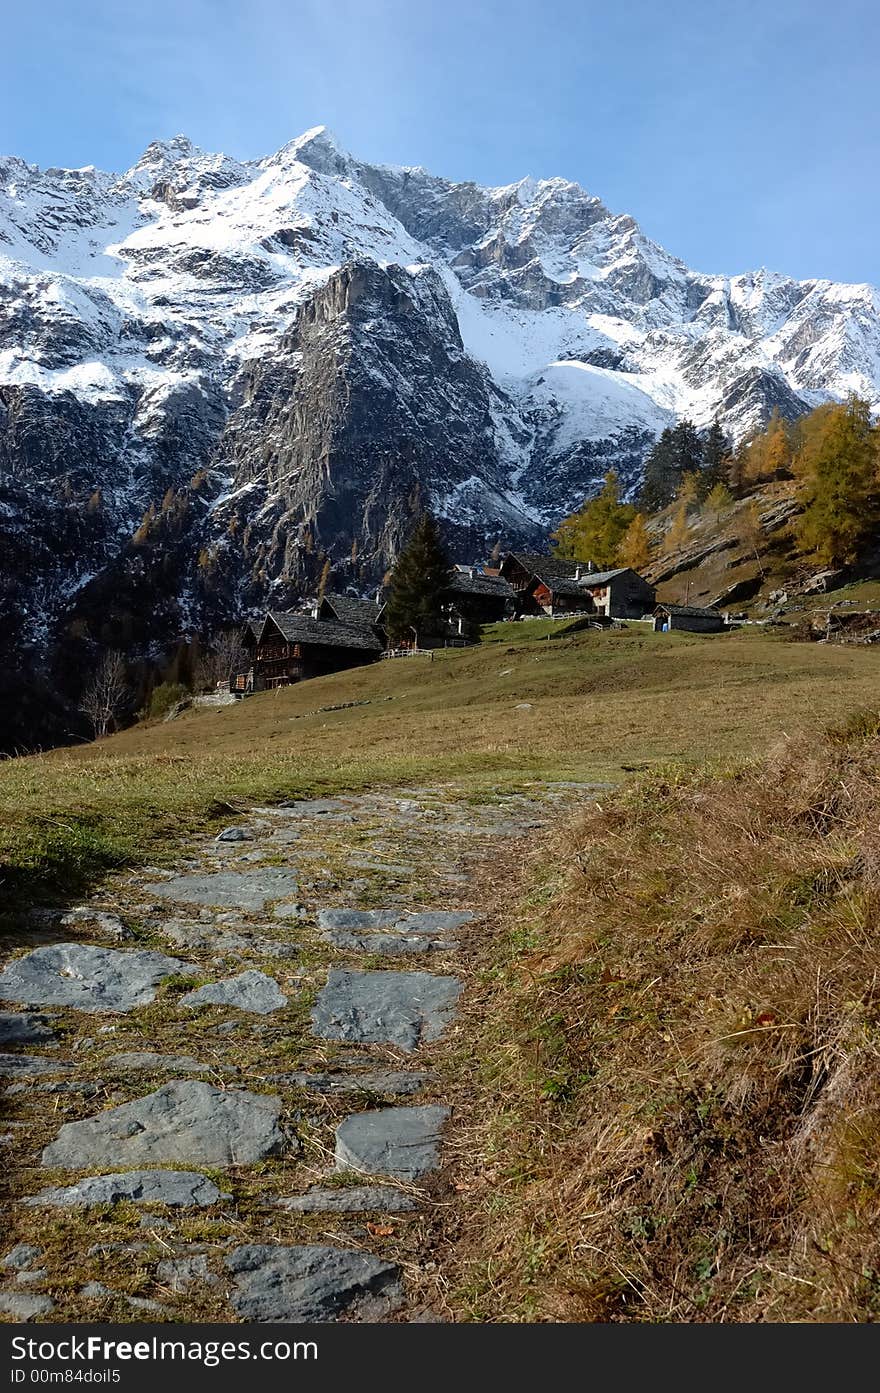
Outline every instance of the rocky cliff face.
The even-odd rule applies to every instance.
[[[717,415],[736,437],[754,428],[776,405],[788,416],[855,388],[880,405],[880,336],[876,290],[755,272],[731,278],[694,273],[578,186],[562,179],[530,180],[497,190],[453,183],[420,170],[371,166],[353,159],[319,127],[265,160],[244,162],[199,151],[184,137],[151,146],[127,174],[34,168],[15,158],[0,159],[0,628],[5,656],[42,689],[55,735],[71,723],[78,682],[102,646],[120,646],[146,662],[191,634],[242,616],[261,604],[292,604],[330,558],[338,583],[371,584],[392,560],[417,508],[429,505],[443,521],[458,556],[474,557],[493,543],[536,545],[562,514],[579,504],[611,463],[634,486],[646,451],[664,424],[685,413],[706,425]],[[3,743],[33,737],[33,707],[12,734]]]

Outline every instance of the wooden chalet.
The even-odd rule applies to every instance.
[[[630,568],[620,568],[603,572],[588,569],[583,572],[577,582],[582,592],[590,596],[596,613],[608,619],[638,619],[651,614],[656,602],[655,589],[641,576]]]
[[[260,627],[258,637],[249,651],[250,662],[247,669],[234,674],[230,690],[240,695],[285,685],[372,662],[380,658],[385,643],[371,629],[304,614],[269,612]]]
[[[662,603],[656,606],[653,612],[655,631],[665,632],[675,630],[698,632],[718,632],[724,630],[726,626],[724,618],[718,610],[711,606],[703,607]]]
[[[514,592],[517,612],[523,614],[555,616],[573,612],[593,612],[595,607],[590,596],[584,593],[578,582],[587,569],[586,564],[554,557],[527,553],[511,553],[504,558],[500,570],[501,575],[510,585]]]
[[[513,587],[518,613],[523,614],[548,615],[552,617],[573,613],[593,614],[603,620],[640,618],[651,612],[655,603],[655,589],[630,567],[598,572],[588,563],[548,556],[512,552],[502,563],[501,574]]]
[[[455,566],[447,592],[449,617],[453,628],[462,631],[469,626],[495,623],[513,615],[516,605],[516,593],[508,580],[495,571],[491,571],[475,566]]]

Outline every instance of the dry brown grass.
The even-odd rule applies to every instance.
[[[230,803],[452,779],[495,787],[529,778],[612,779],[652,764],[763,752],[777,736],[865,705],[876,693],[880,656],[875,650],[786,643],[757,629],[729,635],[652,634],[642,630],[580,634],[547,642],[543,635],[554,626],[541,622],[495,626],[481,647],[437,653],[436,660],[385,662],[256,696],[229,709],[188,713],[175,722],[140,725],[98,743],[0,762],[0,881],[8,902],[33,890],[81,893],[95,877],[113,866],[159,855],[163,844],[228,813]],[[318,709],[356,701],[346,709]]]
[[[785,741],[768,760],[734,773],[656,775],[592,809],[538,852],[526,873],[526,889],[510,910],[505,964],[487,958],[484,992],[475,1012],[485,1019],[473,1052],[482,1076],[466,1146],[479,1160],[466,1192],[471,1243],[461,1265],[461,1314],[483,1320],[858,1321],[880,1317],[880,784],[880,720],[872,718],[816,740]]]

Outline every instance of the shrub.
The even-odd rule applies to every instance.
[[[142,714],[147,719],[162,719],[175,704],[186,699],[190,695],[186,687],[179,683],[164,682],[154,687]]]

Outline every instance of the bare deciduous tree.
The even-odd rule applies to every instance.
[[[207,649],[200,657],[195,676],[195,688],[201,691],[213,690],[219,682],[227,681],[231,674],[242,667],[245,654],[240,630],[227,630],[213,636]]]
[[[126,679],[126,667],[122,654],[110,650],[99,663],[91,679],[86,685],[80,698],[79,707],[92,725],[95,738],[102,738],[115,729],[130,700],[130,689]]]

